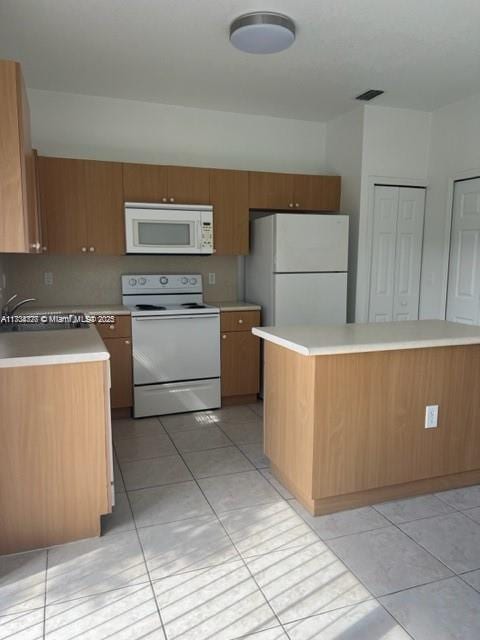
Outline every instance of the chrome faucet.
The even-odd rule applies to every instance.
[[[35,298],[29,298],[21,300],[17,302],[10,308],[10,303],[11,303],[18,298],[18,294],[15,294],[10,297],[2,308],[1,312],[3,316],[11,315],[19,308],[25,304],[29,302],[33,302],[38,300]]]

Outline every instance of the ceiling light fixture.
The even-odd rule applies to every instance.
[[[295,25],[292,19],[282,14],[271,12],[253,12],[237,17],[230,26],[230,42],[238,49],[247,53],[262,54],[269,54],[279,52],[288,48],[295,41]]]

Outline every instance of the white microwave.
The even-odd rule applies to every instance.
[[[214,253],[213,242],[213,207],[209,205],[194,205],[134,203],[127,202],[125,208],[126,254],[210,254]]]

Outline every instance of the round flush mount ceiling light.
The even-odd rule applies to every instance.
[[[230,27],[230,42],[238,49],[245,52],[257,54],[269,54],[279,52],[288,48],[295,41],[295,24],[289,17],[282,14],[271,12],[252,12],[238,17],[232,23]]]

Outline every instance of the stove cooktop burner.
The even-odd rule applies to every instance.
[[[180,306],[187,308],[188,309],[201,309],[206,308],[206,306],[202,304],[196,303],[184,303]]]
[[[166,310],[166,307],[158,305],[146,304],[138,304],[137,306],[136,304],[136,309],[141,310]]]

